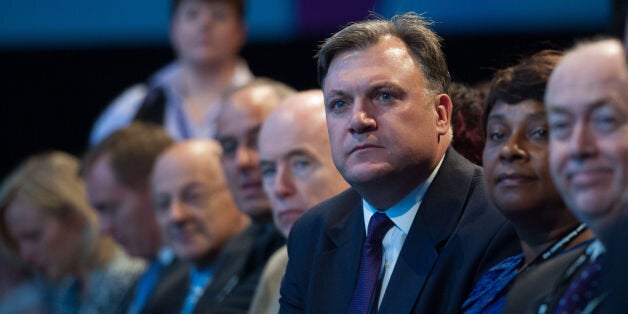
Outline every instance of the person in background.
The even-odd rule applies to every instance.
[[[0,314],[13,314],[46,313],[44,301],[40,296],[40,291],[42,282],[39,276],[30,271],[27,265],[16,256],[0,241]]]
[[[478,165],[482,166],[482,152],[485,142],[483,135],[482,123],[484,95],[474,88],[462,83],[452,82],[448,89],[448,94],[451,98],[453,106],[452,117],[452,128],[453,136],[452,145],[454,149],[469,160]]]
[[[349,187],[335,167],[333,163],[325,119],[323,95],[321,90],[308,90],[286,97],[281,103],[267,118],[262,126],[259,137],[260,166],[264,189],[272,208],[274,224],[287,239],[291,228],[298,218],[311,207],[341,192]],[[284,246],[273,254],[266,265],[257,288],[249,313],[254,314],[276,314],[279,310],[279,290],[288,260],[286,247]]]
[[[450,148],[452,103],[446,92],[450,79],[440,40],[421,16],[411,12],[395,16],[391,20],[375,19],[350,24],[326,40],[317,54],[319,79],[324,94],[327,124],[334,164],[352,188],[309,210],[293,225],[288,242],[289,261],[281,288],[280,313],[457,313],[476,279],[494,264],[517,251],[514,233],[506,220],[487,202],[481,169]]]
[[[242,286],[251,291],[248,299],[244,300],[248,308],[265,264],[273,253],[279,248],[285,244],[285,239],[273,224],[271,208],[268,199],[263,191],[258,152],[258,134],[262,124],[270,112],[287,96],[293,94],[295,90],[282,83],[266,78],[258,78],[246,85],[229,91],[225,94],[217,119],[217,138],[223,150],[221,162],[229,188],[240,211],[248,216],[252,223],[248,228],[236,236],[227,246],[227,251],[239,252],[245,262],[238,265],[239,269],[233,269]]]
[[[478,282],[461,309],[465,313],[502,313],[508,290],[518,275],[593,238],[593,234],[573,216],[561,198],[552,181],[549,168],[549,139],[547,118],[543,99],[548,78],[561,57],[561,53],[554,51],[542,51],[520,61],[517,65],[496,72],[488,94],[483,125],[486,135],[486,145],[483,151],[483,164],[488,196],[497,209],[512,223],[519,237],[523,253],[507,258],[486,272]]]
[[[604,246],[612,242],[612,230],[615,225],[628,217],[628,102],[628,71],[626,67],[626,55],[621,43],[614,39],[604,39],[578,45],[567,53],[551,74],[545,95],[549,129],[550,169],[554,183],[568,207],[579,220],[588,225],[598,239],[580,250],[575,250],[545,263],[518,279],[508,296],[504,312],[535,313],[541,310],[547,313],[590,313],[598,311],[608,293],[607,286],[602,285],[600,273],[606,256]],[[625,312],[625,308],[610,309],[615,313]]]
[[[158,155],[175,142],[160,125],[142,122],[135,122],[124,128],[117,130],[86,153],[81,168],[82,177],[85,178],[89,202],[98,211],[101,233],[112,236],[130,255],[145,259],[149,264],[147,270],[140,278],[135,288],[135,292],[127,302],[127,313],[156,313],[164,310],[168,305],[162,304],[160,295],[169,291],[168,283],[172,281],[171,276],[185,276],[184,267],[176,260],[173,251],[165,245],[155,215],[150,186],[150,174]]]
[[[215,116],[223,93],[233,87],[242,85],[252,80],[253,76],[246,63],[238,55],[246,40],[246,27],[244,19],[245,0],[173,0],[170,29],[170,37],[177,59],[154,74],[146,84],[135,85],[126,90],[111,103],[95,122],[90,137],[90,146],[97,144],[109,134],[135,120],[148,121],[163,125],[174,139],[179,140],[190,138],[211,138],[215,133]]]
[[[228,188],[220,163],[221,149],[215,141],[198,139],[179,142],[162,153],[156,162],[151,177],[151,184],[157,219],[163,234],[179,259],[189,264],[187,276],[182,280],[177,281],[171,292],[162,297],[167,304],[179,304],[175,308],[161,309],[166,313],[221,313],[225,312],[246,313],[254,290],[243,284],[238,272],[242,264],[247,262],[246,255],[241,253],[237,247],[228,250],[227,244],[233,237],[247,228],[250,223],[249,218],[239,211]]]
[[[259,78],[244,86],[230,91],[225,96],[217,118],[217,139],[223,150],[222,163],[229,187],[240,210],[249,216],[254,223],[272,225],[272,215],[269,202],[263,190],[261,175],[259,170],[258,135],[262,124],[270,112],[287,96],[292,94],[296,91],[282,83],[266,78]]]
[[[44,276],[51,287],[41,294],[48,310],[54,313],[117,313],[121,311],[121,304],[126,294],[131,292],[134,283],[146,266],[141,260],[131,259],[111,238],[100,235],[96,211],[88,203],[84,183],[78,176],[79,160],[71,155],[60,152],[50,152],[29,157],[5,180],[0,191],[0,233],[3,243],[33,269]]]

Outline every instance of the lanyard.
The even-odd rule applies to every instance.
[[[586,225],[582,223],[575,228],[570,231],[560,239],[533,260],[525,269],[528,269],[533,266],[541,263],[551,258],[556,255],[560,252],[563,251],[566,246],[583,232],[588,229]]]

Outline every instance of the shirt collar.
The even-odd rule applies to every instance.
[[[164,247],[158,252],[157,256],[157,260],[163,265],[170,265],[173,261],[175,258],[175,254],[171,247]]]
[[[380,211],[386,214],[404,234],[408,234],[415,216],[424,197],[426,192],[433,181],[441,166],[444,159],[444,154],[443,156],[435,168],[427,179],[421,183],[402,199],[391,207],[385,211]],[[363,206],[365,230],[368,230],[368,225],[371,217],[377,210],[363,198],[362,200]]]

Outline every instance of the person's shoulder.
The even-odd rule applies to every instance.
[[[108,136],[108,135],[130,123],[138,110],[142,101],[147,93],[147,86],[142,83],[137,83],[127,88],[112,101],[97,118],[92,128],[90,136],[90,144],[94,145],[98,143]]]
[[[347,215],[357,206],[361,206],[362,198],[354,189],[350,188],[339,194],[319,203],[304,213],[293,225],[291,233],[295,230],[300,230],[304,228],[310,230],[322,228],[323,226],[344,220]]]
[[[438,189],[440,193],[451,190],[454,195],[465,192],[484,193],[484,175],[482,167],[472,163],[457,152],[453,148],[449,148],[446,153],[443,161],[432,183],[435,188],[430,190]]]
[[[535,267],[527,270],[520,274],[510,290],[505,304],[504,313],[517,309],[522,313],[533,313],[540,304],[546,297],[550,296],[565,272],[578,258],[584,254],[588,246],[582,245],[546,261]]]
[[[285,272],[286,267],[288,263],[288,259],[287,246],[285,245],[275,251],[268,260],[265,266],[263,271],[262,278],[281,278]]]

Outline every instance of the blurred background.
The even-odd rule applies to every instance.
[[[0,65],[4,98],[1,104],[3,155],[0,171],[1,178],[22,159],[30,154],[50,149],[59,149],[80,155],[85,148],[92,123],[107,104],[127,86],[144,80],[173,57],[168,40],[168,27],[170,15],[170,0],[0,0]],[[512,64],[522,56],[547,48],[562,49],[571,46],[576,40],[598,35],[623,36],[623,24],[625,20],[625,0],[386,0],[248,0],[246,17],[249,27],[249,40],[242,53],[255,75],[271,77],[285,82],[298,89],[317,88],[314,55],[318,43],[348,22],[363,19],[372,12],[388,17],[399,12],[416,11],[435,21],[435,30],[444,38],[445,50],[453,79],[471,84],[489,80],[494,70]]]

